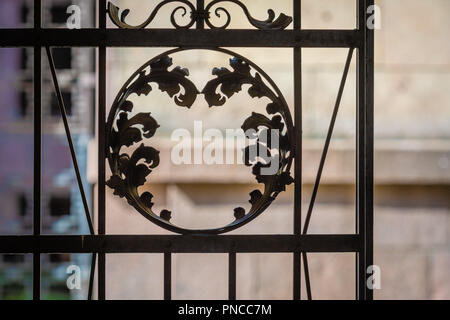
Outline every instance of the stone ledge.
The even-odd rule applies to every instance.
[[[425,185],[429,184],[446,185],[450,184],[450,142],[445,140],[378,140],[375,144],[374,164],[375,184],[412,184]],[[175,142],[168,140],[155,140],[154,147],[160,150],[161,163],[151,174],[152,183],[207,183],[246,184],[254,182],[254,177],[251,173],[251,169],[241,165],[175,165],[170,160],[171,147]],[[355,157],[354,142],[335,140],[331,144],[326,161],[321,181],[326,184],[352,184],[355,180]],[[303,182],[310,185],[314,182],[323,146],[324,140],[305,140],[303,146]],[[96,163],[95,145],[90,147],[88,175],[90,182],[96,182],[96,166],[89,165]]]
[[[403,141],[377,141],[374,157],[375,183],[380,184],[450,184],[450,143],[446,141],[413,141],[409,140]],[[250,183],[254,181],[249,169],[241,165],[185,165],[179,166],[166,161],[162,161],[159,168],[152,173],[152,181],[162,183],[175,183],[179,182],[186,183]],[[346,141],[334,141],[328,154],[322,178],[322,183],[337,184],[354,183],[356,169],[354,145]],[[303,183],[314,183],[315,178],[323,146],[323,141],[308,140],[304,142],[303,161]],[[161,151],[161,159],[170,159],[170,141],[167,141]]]

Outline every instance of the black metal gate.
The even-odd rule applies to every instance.
[[[231,0],[243,9],[249,21],[257,30],[227,29],[227,24],[217,28],[209,22],[211,7],[224,0],[214,0],[205,5],[204,0],[197,0],[195,5],[187,1],[179,1],[192,11],[189,25],[179,26],[172,20],[175,29],[143,29],[150,23],[160,7],[172,1],[161,1],[146,23],[137,27],[131,27],[124,22],[125,14],[118,18],[117,8],[102,0],[98,0],[98,15],[99,27],[95,29],[65,30],[41,28],[41,0],[34,0],[34,29],[0,29],[1,47],[34,47],[34,224],[34,234],[29,236],[0,236],[0,253],[33,253],[33,299],[40,299],[40,255],[47,253],[92,253],[92,261],[89,296],[91,300],[96,261],[98,256],[98,299],[105,300],[105,254],[116,253],[164,253],[164,299],[171,299],[171,254],[176,253],[227,253],[229,257],[228,273],[229,299],[236,299],[236,253],[262,252],[271,253],[278,252],[293,253],[293,299],[300,299],[301,287],[301,269],[303,261],[307,298],[311,298],[308,264],[308,252],[356,252],[356,299],[373,299],[373,291],[366,285],[369,275],[366,269],[373,264],[373,75],[374,42],[373,31],[365,25],[374,0],[357,0],[357,28],[353,30],[306,30],[301,28],[301,0],[293,0],[293,19],[281,14],[276,20],[273,11],[265,22],[253,18],[242,1]],[[106,85],[106,47],[150,47],[203,48],[216,49],[224,47],[277,47],[292,48],[294,53],[294,112],[290,150],[294,163],[294,194],[293,235],[227,235],[207,234],[159,235],[107,235],[105,227],[106,216],[105,203],[105,161],[98,161],[98,225],[95,233],[81,182],[64,106],[53,63],[50,47],[98,47],[98,127],[99,131],[98,154],[100,160],[107,158]],[[41,235],[41,136],[41,50],[45,46],[73,160],[91,234],[87,235]],[[357,82],[356,209],[356,234],[309,235],[307,232],[340,101],[353,53],[356,48]],[[336,47],[349,49],[346,63],[328,132],[304,225],[301,224],[302,111],[302,48]],[[108,15],[120,29],[106,29]],[[294,26],[293,30],[284,30],[292,21]],[[245,219],[238,212],[236,218]],[[221,8],[228,17],[229,13]]]

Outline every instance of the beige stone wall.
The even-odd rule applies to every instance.
[[[374,295],[379,299],[450,299],[450,104],[450,48],[448,41],[450,2],[446,0],[378,0],[382,15],[382,29],[376,31],[375,116],[376,147],[375,160],[375,263],[381,267],[383,288]],[[255,187],[247,169],[238,167],[178,167],[164,161],[153,173],[154,184],[149,187],[155,195],[157,210],[168,207],[179,224],[190,226],[216,225],[232,219],[232,209],[248,200],[248,192]],[[355,69],[353,63],[341,105],[329,154],[310,229],[310,233],[353,233],[355,224],[354,180],[355,164]],[[306,211],[323,144],[346,55],[346,49],[303,49],[304,188],[302,208]],[[167,140],[172,130],[179,127],[191,129],[193,121],[203,119],[206,127],[237,128],[252,110],[260,110],[266,105],[242,95],[234,98],[225,106],[209,110],[204,102],[198,101],[189,111],[177,109],[166,96],[151,92],[149,98],[135,101],[143,108],[149,108],[162,126],[154,143],[161,149],[163,159],[169,159],[170,144]],[[292,299],[292,257],[288,254],[238,254],[237,294],[239,299]],[[162,299],[162,255],[107,255],[107,286],[108,298],[132,299],[137,298]],[[218,299],[227,297],[227,255],[174,255],[173,270],[173,294],[176,299]],[[313,297],[325,299],[354,299],[354,254],[311,254],[309,258]],[[354,28],[355,0],[303,0],[303,28]],[[250,58],[264,69],[277,83],[292,108],[293,101],[292,70],[292,51],[288,49],[238,49],[234,50]],[[112,102],[121,85],[135,69],[163,49],[108,49],[108,103]],[[107,211],[107,233],[160,234],[166,232],[148,222],[108,190]],[[293,203],[291,187],[259,219],[232,233],[291,233]],[[202,51],[179,54],[173,62],[190,68],[191,78],[200,83],[208,81],[213,66],[224,66],[228,58],[223,55]],[[273,7],[276,12],[292,13],[291,1],[247,1],[256,18],[266,18],[266,8]],[[128,18],[131,24],[144,21],[153,4],[139,1],[141,8],[132,10]],[[243,28],[248,26],[241,12],[234,7],[232,27]],[[168,11],[161,11],[160,19],[155,20],[155,27],[169,27],[165,21]],[[114,1],[122,8],[136,8],[136,1]]]

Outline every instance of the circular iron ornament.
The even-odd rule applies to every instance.
[[[124,199],[146,218],[161,227],[180,234],[218,234],[228,232],[246,224],[254,219],[264,211],[287,186],[293,182],[290,171],[294,155],[292,145],[294,130],[289,108],[281,92],[270,77],[254,63],[240,55],[222,48],[177,48],[165,52],[151,59],[134,72],[118,93],[112,105],[106,126],[106,156],[113,176],[105,183],[114,190],[114,194]],[[146,183],[147,177],[160,163],[159,151],[143,143],[144,138],[149,139],[154,135],[159,125],[149,112],[131,115],[133,104],[128,98],[131,94],[148,95],[153,89],[151,84],[157,84],[159,89],[169,95],[178,106],[188,108],[192,106],[198,95],[202,95],[210,107],[224,105],[229,98],[242,90],[244,84],[249,85],[248,94],[253,98],[265,97],[270,100],[265,110],[270,116],[254,112],[245,120],[241,127],[244,131],[247,138],[266,150],[267,157],[262,160],[260,155],[251,159],[250,144],[243,151],[245,165],[251,166],[258,183],[264,184],[264,191],[255,190],[250,193],[250,208],[247,212],[243,207],[234,208],[234,221],[223,227],[208,229],[188,229],[170,223],[172,212],[163,209],[158,215],[153,210],[152,194],[147,191],[139,193],[138,188]],[[171,55],[181,51],[202,49],[217,51],[231,56],[230,63],[232,71],[224,67],[213,69],[212,73],[215,77],[206,84],[202,91],[198,91],[194,83],[188,79],[189,73],[187,69],[178,66],[169,70],[172,64]],[[272,175],[261,175],[262,168],[270,167],[271,161],[278,161],[278,171]],[[272,145],[271,133],[267,134],[272,128],[278,133],[278,146]],[[122,147],[133,147],[133,151],[131,155],[121,151]]]

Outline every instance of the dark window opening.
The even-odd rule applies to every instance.
[[[96,51],[94,50],[92,50],[91,55],[91,64],[90,71],[94,73],[96,72]]]
[[[49,261],[52,263],[59,263],[68,262],[72,259],[71,258],[70,254],[49,254]]]
[[[54,294],[60,294],[69,296],[70,292],[66,284],[67,283],[59,283],[57,284],[52,284],[49,289],[50,289],[50,292]]]
[[[19,111],[18,109],[19,114],[21,117],[25,117],[27,115],[28,103],[28,99],[27,95],[24,91],[20,91],[22,92],[18,93],[19,97]]]
[[[21,6],[21,13],[20,11],[21,17],[21,22],[26,24],[29,13],[29,10],[30,12],[28,5],[25,3],[24,2]]]
[[[4,254],[3,257],[3,262],[8,263],[23,263],[25,258],[25,256],[20,254]]]
[[[4,285],[3,286],[3,298],[5,299],[18,300],[25,299],[26,295],[25,288],[24,284],[15,282],[11,282],[13,283],[8,283]]]
[[[58,217],[66,215],[70,215],[70,209],[71,203],[70,196],[52,196],[49,202],[49,205],[50,215],[54,217]]]
[[[52,49],[52,53],[54,60],[55,68],[58,69],[70,69],[72,66],[71,59],[72,61],[71,48],[55,48],[57,49]]]
[[[53,23],[65,23],[67,20],[69,16],[69,14],[67,12],[67,7],[70,5],[66,4],[57,4],[59,5],[54,5],[50,8],[51,18]]]
[[[27,48],[22,48],[21,51],[21,68],[22,70],[27,69],[28,53],[28,52]]]
[[[28,209],[28,202],[25,194],[23,193],[22,193],[18,195],[17,200],[17,209],[18,215],[23,217],[26,216]]]
[[[68,115],[72,115],[72,96],[71,92],[61,92],[67,116]],[[51,96],[51,115],[53,116],[57,116],[61,115],[59,107],[59,103],[56,94],[53,93]]]

